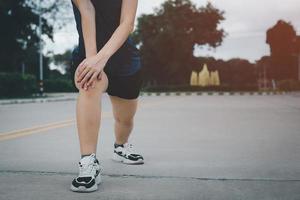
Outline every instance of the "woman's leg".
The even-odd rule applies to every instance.
[[[138,103],[138,98],[134,99],[126,99],[114,96],[110,96],[111,101],[113,110],[113,113],[115,121],[115,127],[114,125],[115,131],[116,143],[119,144],[123,144],[127,142],[130,134],[133,128],[134,120],[134,116],[136,112]]]
[[[76,72],[74,78],[76,86],[79,90],[79,93],[77,101],[76,110],[77,127],[80,145],[80,149],[81,155],[85,155],[93,153],[96,153],[98,137],[99,130],[100,126],[101,110],[101,99],[103,92],[105,92],[108,86],[108,80],[106,75],[103,70],[101,80],[97,80],[94,88],[90,88],[86,91],[78,87],[76,80]]]

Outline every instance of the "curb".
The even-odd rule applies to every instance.
[[[281,91],[273,91],[271,92],[140,92],[140,96],[234,96],[238,95],[241,96],[245,95],[254,96],[278,95],[285,95],[290,93],[291,92]],[[48,97],[50,98],[45,98],[25,99],[20,99],[4,100],[0,100],[0,105],[20,104],[35,103],[59,102],[68,101],[76,101],[77,97],[64,97],[66,98],[60,97],[61,98]]]
[[[2,100],[0,101],[0,105],[4,105],[17,104],[22,104],[35,103],[39,103],[56,102],[70,101],[74,101],[77,99],[75,98],[66,98],[52,99],[42,98],[38,98],[36,99],[24,99],[8,100]]]
[[[285,95],[289,93],[290,92],[282,91],[271,91],[269,92],[142,92],[141,91],[140,96],[237,96],[237,95],[241,96],[245,95],[254,96],[258,96],[277,95]]]

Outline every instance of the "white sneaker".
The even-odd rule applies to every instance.
[[[75,192],[89,192],[96,191],[98,188],[98,184],[102,183],[101,182],[101,177],[102,169],[96,156],[93,152],[91,155],[83,157],[79,162],[79,174],[72,182],[70,189]]]
[[[134,149],[132,144],[126,143],[122,145],[115,146],[113,155],[112,159],[115,161],[120,162],[127,164],[144,164],[144,159],[140,154],[136,153]]]

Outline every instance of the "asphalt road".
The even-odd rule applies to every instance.
[[[75,122],[75,101],[6,105],[0,105],[0,200],[67,199],[222,199],[226,200],[243,199],[288,199],[295,200],[300,199],[300,94],[287,94],[281,95],[259,96],[255,95],[233,96],[144,96],[140,97],[139,109],[136,116],[135,127],[132,134],[131,141],[135,146],[145,157],[145,164],[141,166],[130,166],[116,163],[111,160],[114,139],[113,134],[113,121],[109,99],[105,94],[103,98],[103,106],[102,121],[97,153],[104,168],[104,181],[96,192],[88,194],[81,194],[70,192],[69,187],[71,182],[78,172],[79,148]]]

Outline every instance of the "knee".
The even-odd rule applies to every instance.
[[[108,79],[106,74],[104,73],[106,72],[101,72],[103,73],[101,79],[102,80],[96,80],[93,88],[91,87],[87,90],[82,89],[77,81],[77,77],[75,72],[74,79],[75,84],[76,88],[80,91],[78,92],[83,95],[88,97],[95,96],[101,94],[105,92],[108,86]]]
[[[120,124],[120,125],[128,127],[132,127],[134,122],[133,118],[129,118],[125,119],[126,118],[123,119],[119,117],[116,117],[115,119],[116,123]]]

